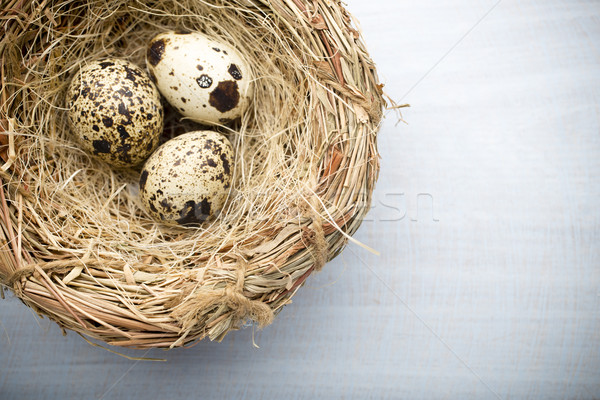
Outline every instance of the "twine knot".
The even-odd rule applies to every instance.
[[[308,236],[313,246],[314,271],[318,272],[322,270],[328,260],[329,247],[323,227],[324,221],[318,210],[322,208],[322,204],[316,192],[315,192],[306,203],[306,210],[312,221],[312,233]],[[313,183],[314,187],[317,187],[317,182],[316,178],[313,178]]]
[[[247,268],[247,263],[244,259],[240,259],[242,265],[237,270],[237,279],[235,285],[226,286],[225,291],[226,305],[230,308],[237,319],[242,319],[249,318],[258,323],[261,328],[269,324],[273,321],[274,315],[272,309],[266,304],[259,300],[252,300],[245,296],[243,292],[245,281],[245,275]]]
[[[172,314],[181,324],[182,332],[188,332],[192,330],[208,318],[208,313],[221,305],[226,305],[231,313],[231,317],[218,323],[210,328],[208,333],[211,339],[219,338],[223,330],[220,325],[228,325],[232,318],[236,322],[246,319],[250,319],[258,323],[261,328],[270,324],[274,318],[274,313],[270,306],[262,301],[250,299],[244,294],[245,276],[248,266],[246,260],[241,257],[236,269],[235,282],[229,284],[223,289],[211,289],[204,287],[200,287],[190,296],[174,307]],[[224,311],[216,311],[222,313]]]
[[[312,226],[313,232],[312,239],[314,247],[314,255],[315,261],[314,266],[314,270],[318,272],[324,267],[327,261],[328,251],[328,244],[326,240],[324,231],[323,226],[323,221],[321,217],[317,212],[313,212],[312,221]]]
[[[232,310],[233,314],[236,319],[244,319],[248,318],[258,323],[261,328],[268,325],[273,321],[274,315],[270,307],[262,301],[248,299],[245,295],[231,287],[227,287],[225,290],[226,305]]]

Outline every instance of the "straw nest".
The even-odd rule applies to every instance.
[[[384,102],[374,66],[351,16],[338,0],[143,0],[45,1],[2,0],[0,56],[1,91],[0,102],[0,280],[23,302],[62,327],[114,345],[140,348],[181,346],[206,337],[220,341],[227,332],[250,322],[262,327],[270,323],[311,274],[341,252],[359,226],[367,210],[379,167],[376,140]],[[138,204],[138,170],[116,170],[90,157],[73,144],[67,128],[64,96],[70,79],[83,64],[107,56],[125,58],[144,66],[146,43],[158,32],[174,29],[198,31],[238,48],[253,69],[254,91],[251,108],[235,126],[217,128],[231,139],[236,152],[234,186],[221,216],[202,228],[173,228],[154,223]],[[165,139],[196,127],[167,109]]]

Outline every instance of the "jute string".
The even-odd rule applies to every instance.
[[[315,272],[321,271],[327,262],[328,246],[323,228],[323,220],[317,212],[313,210],[312,217],[312,223],[313,235],[310,236],[313,241],[313,256],[315,260],[314,267]]]
[[[270,324],[274,318],[273,310],[265,303],[259,300],[249,299],[244,293],[245,275],[248,268],[248,264],[246,260],[240,257],[236,270],[235,281],[222,289],[210,289],[201,286],[195,290],[192,294],[187,296],[178,304],[174,305],[172,316],[180,322],[182,332],[186,332],[193,329],[206,315],[206,313],[223,304],[227,306],[231,311],[230,317],[235,321],[250,319],[258,323],[261,328]]]
[[[328,243],[323,228],[323,219],[317,210],[321,210],[322,206],[321,201],[316,193],[310,197],[310,204],[307,204],[308,213],[312,221],[312,227],[313,233],[310,237],[313,245],[314,269],[317,272],[321,271],[327,261],[328,255]],[[317,189],[317,180],[314,176],[312,179],[313,187]]]
[[[269,306],[263,302],[258,300],[251,300],[243,294],[243,290],[245,282],[245,276],[248,264],[245,260],[241,263],[243,267],[237,269],[237,279],[234,285],[227,286],[224,293],[227,306],[233,311],[234,318],[239,319],[249,318],[258,323],[261,328],[271,323],[274,317],[273,312]]]

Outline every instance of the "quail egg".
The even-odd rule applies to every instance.
[[[144,164],[139,181],[141,205],[155,220],[172,225],[197,225],[218,214],[226,201],[231,186],[234,154],[232,146],[226,137],[214,131],[194,131],[179,136],[166,142],[155,151]]]
[[[68,119],[74,136],[84,150],[116,167],[125,167],[134,166],[144,161],[158,146],[163,127],[163,110],[159,92],[145,71],[131,62],[119,59],[110,58],[93,62],[83,67],[73,79],[68,89],[67,96]]]
[[[252,93],[250,69],[238,51],[231,46],[213,40],[198,32],[188,33],[165,32],[158,35],[151,40],[147,49],[146,60],[149,71],[160,91],[167,101],[183,115],[195,121],[207,124],[225,124],[241,116],[249,104]]]

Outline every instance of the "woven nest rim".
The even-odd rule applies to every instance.
[[[0,239],[5,244],[0,251],[0,281],[30,307],[66,328],[117,346],[143,348],[184,346],[206,337],[217,341],[249,320],[266,327],[310,276],[343,250],[368,211],[379,168],[376,138],[385,103],[375,67],[352,17],[339,1],[317,0],[175,0],[153,2],[119,0],[87,2],[73,1],[35,3],[12,0],[2,2],[3,37],[1,41],[0,166]],[[167,228],[151,221],[138,206],[136,188],[138,170],[114,170],[82,153],[70,140],[65,118],[64,95],[70,76],[88,61],[114,55],[143,64],[144,45],[153,34],[170,29],[197,30],[237,47],[255,70],[253,108],[232,126],[222,126],[217,129],[231,139],[237,151],[234,192],[219,219],[201,228]],[[197,127],[172,111],[167,120],[166,139]]]

